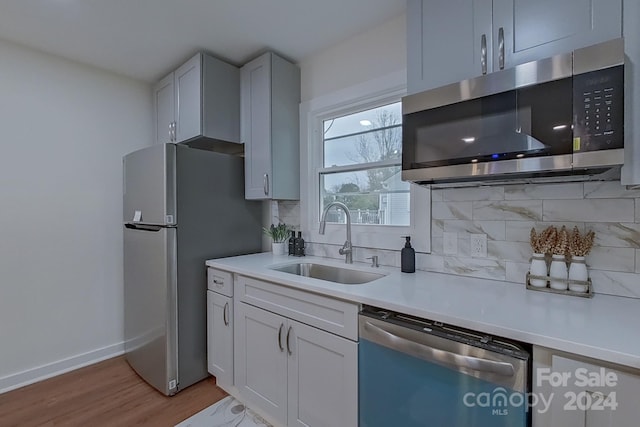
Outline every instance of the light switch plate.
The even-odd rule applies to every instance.
[[[457,232],[443,232],[443,251],[445,255],[457,255],[458,249]]]
[[[470,234],[470,255],[473,257],[480,257],[487,258],[487,234]]]

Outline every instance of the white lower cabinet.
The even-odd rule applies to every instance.
[[[287,331],[287,347],[290,351],[287,365],[288,377],[288,411],[287,426],[357,426],[358,395],[357,384],[357,360],[358,344],[348,340],[289,319],[289,327]]]
[[[257,409],[274,422],[284,426],[333,427],[356,427],[358,423],[358,371],[357,362],[358,343],[270,311],[236,300],[235,321],[235,367],[234,382],[238,392],[250,407]],[[260,283],[250,279],[253,286]],[[280,285],[266,283],[271,287]]]
[[[207,291],[207,350],[208,372],[215,376],[218,385],[225,389],[233,384],[233,307],[232,298],[226,296],[212,291]]]
[[[626,369],[612,364],[539,347],[534,347],[533,386],[534,399],[539,403],[532,408],[533,427],[561,426],[566,427],[624,427],[639,426],[640,408],[638,397],[640,393],[640,376],[631,373]]]
[[[273,313],[240,302],[236,307],[235,320],[236,325],[235,330],[235,384],[239,392],[246,401],[250,407],[260,408],[281,424],[286,424],[287,410],[287,356],[284,342],[286,334],[286,319]]]

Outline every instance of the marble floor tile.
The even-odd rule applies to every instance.
[[[231,396],[228,396],[180,423],[174,427],[273,427],[250,409],[245,407],[243,404]]]

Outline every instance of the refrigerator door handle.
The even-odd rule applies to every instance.
[[[131,223],[125,223],[125,227],[129,229],[132,229],[144,231],[156,232],[160,231],[164,227],[156,225],[137,224]]]

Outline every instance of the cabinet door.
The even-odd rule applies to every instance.
[[[237,303],[235,317],[235,370],[234,375],[235,385],[242,396],[250,405],[254,405],[269,414],[282,425],[286,425],[287,407],[287,355],[285,347],[285,336],[287,328],[287,319],[267,311],[242,303]]]
[[[201,62],[202,64],[201,54],[197,54],[175,71],[176,97],[176,142],[182,142],[197,136],[201,134],[201,108],[202,104],[201,97]]]
[[[216,377],[217,383],[221,387],[226,389],[233,384],[233,311],[232,299],[212,291],[207,291],[207,345],[208,371]]]
[[[172,142],[171,138],[172,134],[171,126],[174,120],[174,75],[172,72],[155,85],[154,90],[154,102],[155,124],[155,139],[156,143],[165,143]]]
[[[568,375],[567,387],[560,386],[553,389],[554,395],[551,405],[551,425],[567,427],[610,427],[638,425],[638,420],[640,416],[637,400],[640,393],[640,377],[616,370],[577,360],[570,359],[554,355],[552,359],[552,372]],[[600,382],[604,377],[616,384],[609,386]],[[585,378],[590,378],[596,383],[583,385]]]
[[[271,54],[267,53],[250,62],[241,68],[241,139],[245,146],[245,198],[250,199],[270,199],[272,182],[271,175],[271,62]]]
[[[535,0],[493,0],[493,10],[494,71],[499,69],[498,33],[502,27],[504,34],[505,68],[562,53],[622,36],[622,0]]]
[[[482,58],[483,46],[486,45],[486,55],[487,61],[486,72],[491,72],[492,42],[492,15],[491,0],[407,0],[407,85],[409,94],[456,82],[483,74]]]
[[[357,343],[289,319],[289,326],[286,336],[286,347],[289,354],[288,369],[288,393],[289,399],[288,426],[341,427],[356,427],[358,423],[358,382]]]

